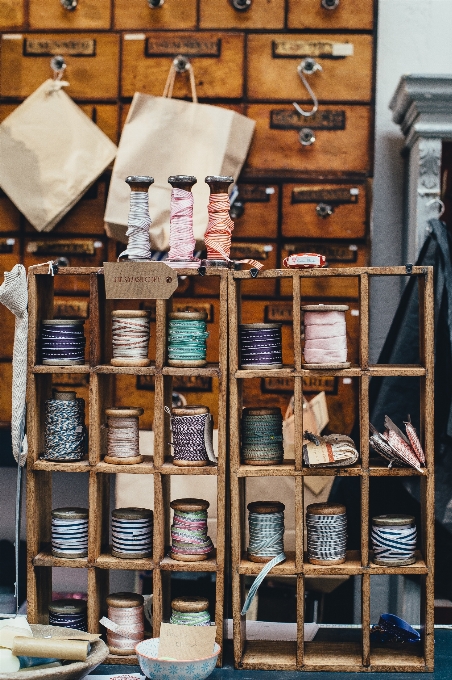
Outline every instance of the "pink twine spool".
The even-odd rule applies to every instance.
[[[200,260],[192,256],[196,243],[193,231],[193,210],[194,200],[192,192],[178,187],[174,186],[172,190],[170,212],[170,249],[168,255],[167,264],[174,267],[176,263],[179,268],[187,267],[194,268],[199,266]]]
[[[301,308],[304,312],[304,323],[305,343],[303,352],[305,363],[310,365],[333,364],[347,364],[347,343],[345,313],[349,308],[345,305],[308,305]]]

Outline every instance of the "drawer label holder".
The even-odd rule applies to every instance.
[[[147,57],[174,57],[180,54],[190,57],[220,57],[221,53],[221,38],[212,39],[205,37],[190,37],[189,35],[177,37],[166,37],[163,35],[158,37],[147,37],[145,52]]]
[[[295,187],[292,191],[291,204],[326,202],[332,204],[354,204],[358,203],[359,189],[354,187],[352,188],[346,188],[342,187],[326,189],[322,188],[318,189],[307,187]]]
[[[33,38],[28,37],[24,39],[23,52],[24,56],[53,56],[58,54],[72,56],[96,56],[96,40],[87,38],[79,39],[69,39]]]
[[[320,41],[313,41],[284,39],[282,40],[274,40],[272,44],[272,49],[273,57],[278,58],[314,57],[321,58],[331,58],[335,59],[353,56],[354,52],[354,47],[352,43],[344,42]]]
[[[311,116],[303,116],[297,112],[294,108],[289,109],[275,109],[270,111],[270,128],[278,130],[299,130],[305,127],[308,127],[313,130],[326,130],[330,131],[337,130],[345,130],[346,126],[346,112],[343,110],[333,110],[327,109],[318,111]]]

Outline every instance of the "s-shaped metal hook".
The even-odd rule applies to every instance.
[[[322,71],[322,67],[314,58],[308,57],[301,61],[297,68],[297,71],[301,80],[313,102],[313,106],[311,110],[307,111],[301,108],[297,102],[293,102],[293,105],[300,115],[309,117],[315,114],[318,109],[318,100],[305,75],[310,75],[318,71]]]

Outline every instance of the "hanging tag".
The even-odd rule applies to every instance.
[[[204,433],[204,438],[206,450],[208,457],[211,462],[216,463],[217,461],[214,453],[213,444],[213,418],[211,414],[208,414],[208,416],[206,419]]]

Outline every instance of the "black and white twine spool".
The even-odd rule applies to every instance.
[[[242,369],[249,369],[258,368],[263,369],[282,368],[282,345],[281,324],[277,323],[266,324],[264,323],[256,323],[252,324],[240,324],[239,329],[240,363]]]
[[[87,604],[85,600],[75,599],[64,599],[53,601],[49,606],[49,624],[51,625],[74,629],[80,631],[87,632]]]
[[[120,558],[146,558],[152,556],[153,518],[153,513],[150,509],[132,507],[116,509],[112,511],[112,556]]]
[[[74,365],[83,365],[85,362],[85,348],[86,340],[84,334],[84,320],[80,319],[75,320],[67,319],[56,319],[52,320],[43,320],[41,331],[41,357],[43,365],[69,366]]]
[[[241,445],[242,463],[256,465],[269,465],[280,464],[283,460],[284,455],[283,442],[283,421],[280,408],[244,408],[242,413],[241,428]]]
[[[88,510],[83,508],[73,507],[62,508],[54,509],[51,514],[52,519],[51,526],[51,545],[52,555],[58,558],[72,559],[88,557]]]
[[[257,501],[248,504],[249,516],[249,534],[248,559],[255,562],[267,562],[276,556],[284,552],[284,504],[277,501]]]
[[[412,564],[416,561],[415,554],[417,539],[417,533],[414,516],[405,515],[392,515],[390,514],[377,516],[372,519],[372,525],[371,540],[374,553],[373,562],[378,565],[389,566],[403,566]]]
[[[323,503],[314,503],[307,507],[306,523],[307,531],[307,547],[308,561],[313,564],[324,565],[344,563],[346,559],[347,525],[346,509],[344,505]]]
[[[139,418],[145,411],[140,407],[109,407],[105,412],[107,419],[107,454],[104,458],[104,462],[111,464],[138,464],[142,462],[144,458],[140,455],[139,442]]]
[[[117,310],[112,312],[112,350],[113,356],[110,363],[114,366],[149,366],[151,362],[148,357],[150,334],[150,316],[149,312],[142,310]]]
[[[170,409],[166,407],[165,411],[171,415],[171,423],[173,454],[173,464],[179,466],[192,466],[199,467],[204,466],[211,462],[216,462],[213,449],[213,420],[208,407],[200,405],[188,406]]]
[[[60,392],[54,391],[53,399],[47,400],[45,406],[44,451],[42,458],[60,462],[81,460],[86,452],[85,409],[84,399],[77,398],[75,392]]]

